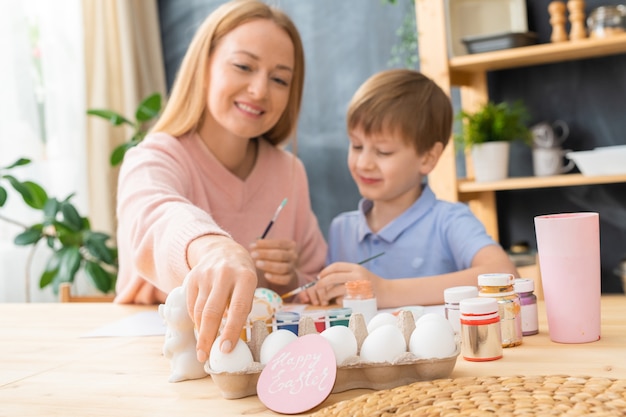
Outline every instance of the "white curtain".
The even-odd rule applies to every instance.
[[[27,157],[34,163],[11,173],[21,180],[32,180],[43,186],[49,195],[62,199],[74,192],[73,202],[82,215],[87,216],[87,182],[85,150],[85,86],[82,9],[80,0],[24,0],[20,1],[0,0],[0,77],[3,81],[0,96],[0,167],[4,167],[21,157]],[[0,302],[18,302],[26,300],[25,266],[29,248],[17,247],[11,241],[22,228],[0,220]],[[10,193],[7,204],[0,208],[0,214],[26,224],[30,224],[41,221],[39,213],[26,206],[17,193]],[[29,292],[31,301],[50,301],[56,299],[51,290],[41,291],[38,287],[39,276],[47,257],[46,248],[42,245],[34,259]],[[0,179],[2,185],[10,190],[8,183]]]
[[[157,0],[83,0],[86,79],[86,108],[102,108],[114,110],[132,120],[136,109],[142,99],[158,91],[165,99],[165,77],[161,45]],[[113,149],[130,138],[132,131],[124,127],[113,127],[106,121],[92,117],[87,119],[87,158],[89,162],[89,196],[91,225],[94,229],[114,235],[116,228],[115,211],[118,168],[110,167],[109,158]]]

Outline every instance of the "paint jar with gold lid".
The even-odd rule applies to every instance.
[[[522,331],[521,308],[521,303],[519,295],[514,291],[514,275],[505,273],[492,273],[478,275],[479,297],[488,297],[497,299],[501,323],[502,347],[506,348],[521,345],[523,336]]]

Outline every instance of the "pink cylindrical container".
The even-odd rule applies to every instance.
[[[548,323],[549,336],[552,341],[562,343],[585,343],[599,340],[601,323],[600,315],[601,283],[599,222],[599,213],[567,213],[538,216],[534,219],[541,276]]]

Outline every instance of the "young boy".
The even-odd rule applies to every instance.
[[[433,81],[418,72],[410,70],[387,70],[374,75],[359,88],[351,100],[347,115],[347,126],[350,143],[348,158],[349,169],[362,197],[357,210],[340,214],[332,221],[328,238],[327,266],[320,274],[318,283],[307,291],[311,304],[326,305],[334,300],[340,303],[345,292],[344,282],[354,280],[371,280],[379,309],[407,305],[442,304],[444,288],[463,285],[477,285],[478,274],[496,272],[517,274],[515,267],[501,246],[488,236],[482,224],[464,204],[439,201],[425,182],[426,176],[434,169],[451,135],[453,113],[450,99]],[[357,263],[381,252],[385,254],[362,265]]]

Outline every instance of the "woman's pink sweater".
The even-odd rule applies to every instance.
[[[116,302],[149,304],[163,302],[167,294],[174,288],[181,285],[190,268],[186,256],[187,245],[197,237],[209,234],[230,236],[246,248],[262,234],[277,208],[285,197],[288,201],[267,238],[293,239],[296,243],[299,256],[299,285],[313,280],[324,266],[327,246],[310,205],[308,182],[302,162],[292,154],[274,146],[264,140],[260,140],[256,163],[246,181],[236,177],[221,164],[194,133],[177,139],[165,133],[155,133],[147,136],[140,144],[126,153],[119,177],[117,200],[119,267]],[[286,291],[292,288],[280,287],[277,291]]]

